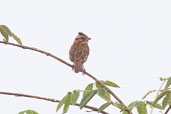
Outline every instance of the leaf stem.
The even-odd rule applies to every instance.
[[[162,87],[164,84],[166,80],[164,80],[160,87],[157,91],[155,99],[158,97],[159,93],[160,92]],[[151,106],[151,109],[150,114],[154,113],[153,112],[154,106]]]

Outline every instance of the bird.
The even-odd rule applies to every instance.
[[[78,34],[75,39],[70,49],[69,53],[69,57],[71,61],[72,61],[74,65],[73,64],[73,69],[75,72],[76,73],[80,72],[84,73],[85,71],[84,65],[83,64],[87,61],[89,54],[90,48],[89,50],[88,41],[92,39],[90,38],[85,34],[82,32],[78,32]]]

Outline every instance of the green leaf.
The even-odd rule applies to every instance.
[[[128,108],[131,110],[134,108],[139,101],[134,101],[128,105]],[[121,114],[127,114],[129,113],[125,111]]]
[[[68,93],[68,97],[66,99],[64,103],[65,104],[63,109],[63,113],[66,113],[68,110],[71,103],[71,93]]]
[[[160,109],[162,109],[162,106],[159,104],[155,103],[153,107]],[[146,101],[146,103],[150,105],[151,107],[153,103],[153,102],[154,101]]]
[[[4,38],[5,42],[8,42],[9,38],[7,37],[12,35],[12,34],[8,27],[5,25],[0,25],[0,31],[2,35],[5,39]]]
[[[111,105],[111,102],[108,102],[99,107],[98,112],[101,112],[109,106]]]
[[[1,25],[0,27],[0,31],[2,35],[5,39],[3,40],[6,42],[8,42],[9,38],[8,39],[8,34],[7,33]]]
[[[165,89],[169,89],[168,88],[171,84],[171,78],[170,76],[166,84]]]
[[[124,104],[114,103],[113,104],[113,105],[120,109],[122,110],[120,111],[124,111],[125,109],[125,108]]]
[[[107,81],[104,82],[104,84],[112,87],[120,88],[116,83],[112,82],[107,80]]]
[[[72,94],[72,100],[71,98],[72,105],[75,105],[79,97],[80,93],[78,90],[74,90]]]
[[[21,38],[18,38],[15,34],[11,32],[9,28],[5,25],[0,25],[0,31],[2,35],[5,39],[3,40],[6,42],[8,42],[9,38],[8,37],[10,36],[14,38],[17,42],[18,43],[21,45],[22,45],[22,43],[20,39]]]
[[[12,32],[12,37],[16,40],[18,44],[22,45],[22,43],[19,37],[18,37],[13,33]]]
[[[121,114],[127,114],[129,113],[125,111]]]
[[[95,83],[96,85],[97,90],[98,88],[102,88],[102,87],[98,82]],[[104,83],[106,81],[100,80],[101,83]]]
[[[106,100],[111,101],[110,93],[107,91],[106,90],[105,96],[103,98]]]
[[[166,89],[165,91],[161,92],[153,102],[152,106],[154,106],[163,96],[167,93]]]
[[[34,114],[38,114],[36,111],[32,110],[32,113]]]
[[[32,110],[26,110],[26,112],[25,110],[26,114],[38,114],[38,113]]]
[[[83,97],[89,92],[93,89],[93,83],[91,83],[88,85],[87,86],[84,91],[83,96]]]
[[[142,99],[144,99],[150,94],[156,91],[157,90],[151,90],[145,94]]]
[[[22,111],[17,114],[24,114],[25,112],[26,111]]]
[[[136,107],[139,114],[147,114],[146,104],[144,102],[140,101],[135,101],[129,105],[129,109],[133,110],[130,108]],[[131,107],[131,105],[132,105],[132,106]]]
[[[106,90],[104,88],[101,88],[97,89],[97,91],[98,95],[102,97],[103,99],[106,93]]]
[[[88,92],[82,99],[80,103],[80,109],[82,109],[93,97],[97,92],[97,90],[93,90],[89,92]]]
[[[141,101],[139,101],[137,107],[136,105],[138,113],[141,114],[147,114],[147,111],[145,103]]]
[[[27,114],[33,114],[31,110],[27,110],[26,113]]]
[[[98,88],[102,88],[102,86],[98,83],[96,81],[96,86],[97,90]]]
[[[32,110],[24,110],[26,111],[22,111],[19,113],[17,114],[38,114],[36,111]]]
[[[165,108],[169,103],[170,101],[171,103],[171,92],[169,91],[168,91],[165,97],[162,102],[162,108],[165,109]]]
[[[137,101],[135,105],[135,107],[138,107],[144,103],[141,101]]]
[[[59,103],[57,107],[56,112],[58,111],[65,102],[69,95],[68,93],[67,95],[63,97],[63,98]]]
[[[0,28],[4,28],[3,29],[7,35],[12,36],[12,33],[9,28],[5,25],[0,25]]]
[[[139,101],[135,101],[131,103],[128,105],[128,106],[131,111],[134,107],[135,107],[138,102]]]

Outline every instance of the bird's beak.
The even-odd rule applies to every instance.
[[[92,39],[88,37],[88,40],[90,40]]]

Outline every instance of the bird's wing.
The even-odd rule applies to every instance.
[[[83,64],[87,59],[89,54],[89,47],[86,45],[80,45],[79,48],[76,49],[74,55],[75,53],[74,60],[75,61],[80,61],[81,60]]]

